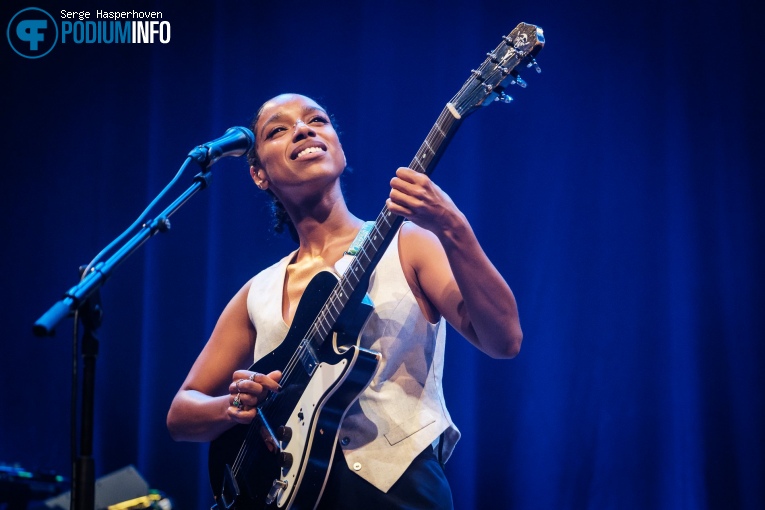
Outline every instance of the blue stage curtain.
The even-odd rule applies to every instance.
[[[543,71],[523,70],[529,88],[513,90],[513,104],[493,104],[467,119],[432,177],[466,213],[484,247],[516,293],[526,339],[515,360],[492,360],[450,330],[444,383],[449,410],[464,436],[446,467],[457,508],[655,509],[760,508],[765,504],[765,415],[763,407],[763,210],[765,206],[762,41],[754,4],[716,0],[628,3],[597,1],[524,5],[456,0],[445,2],[356,2],[342,7],[307,3],[217,2],[204,6],[142,1],[141,9],[161,11],[173,30],[169,44],[60,44],[45,58],[27,61],[2,44],[5,176],[2,195],[4,339],[0,361],[0,461],[69,475],[71,320],[62,321],[54,339],[33,338],[31,324],[76,281],[76,270],[126,227],[171,178],[193,146],[220,136],[231,125],[246,125],[262,101],[288,90],[313,96],[335,114],[352,171],[344,179],[350,209],[372,219],[383,206],[394,169],[408,164],[442,108],[501,38],[521,21],[543,26],[548,42],[538,59]],[[271,233],[267,200],[250,180],[244,160],[229,158],[215,164],[212,183],[173,216],[171,230],[150,240],[114,273],[102,290],[105,314],[98,360],[94,454],[99,476],[131,464],[183,509],[207,509],[212,501],[206,471],[207,445],[172,442],[164,425],[168,406],[229,298],[254,274],[294,247],[290,239]],[[2,5],[3,23],[25,6]],[[37,5],[59,18],[60,5]],[[104,2],[112,10],[127,10],[128,3]]]

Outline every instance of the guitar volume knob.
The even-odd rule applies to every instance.
[[[287,470],[292,466],[293,461],[293,457],[291,453],[287,452],[282,452],[278,454],[278,458],[277,463],[282,469]]]
[[[292,438],[292,429],[289,427],[283,425],[278,428],[277,433],[279,440],[284,443],[288,443]]]

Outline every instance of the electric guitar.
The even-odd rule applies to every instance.
[[[329,271],[322,271],[313,278],[303,294],[288,334],[279,346],[250,367],[251,371],[263,373],[282,370],[281,392],[270,394],[258,407],[256,418],[248,425],[237,425],[210,443],[209,474],[217,509],[242,510],[315,508],[323,492],[335,451],[339,428],[348,409],[370,383],[379,362],[381,354],[359,347],[360,333],[374,308],[366,295],[370,276],[404,219],[384,207],[351,263],[340,277]],[[505,88],[512,85],[527,86],[515,69],[523,64],[540,72],[535,57],[544,45],[543,29],[522,22],[507,35],[446,105],[409,166],[419,172],[430,174],[463,120],[470,114],[494,101],[511,102]]]

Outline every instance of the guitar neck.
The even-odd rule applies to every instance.
[[[345,274],[349,281],[345,290],[351,294],[361,280],[372,272],[400,226],[405,219],[391,212],[385,205],[377,217],[373,229],[366,238],[359,253],[349,267]],[[409,165],[411,169],[427,175],[431,175],[439,160],[461,123],[462,118],[452,104],[448,103],[444,108],[414,157]]]
[[[456,132],[462,121],[462,117],[451,103],[447,103],[427,136],[421,145],[416,155],[409,165],[410,168],[426,175],[430,175],[434,169],[438,161]]]
[[[527,83],[519,77],[516,67],[523,62],[541,72],[534,58],[544,45],[543,30],[537,26],[521,23],[506,36],[477,69],[473,71],[460,90],[444,108],[408,167],[423,174],[430,175],[451,139],[466,116],[496,100],[507,102],[513,99],[504,92],[506,86],[515,84],[525,87]],[[381,211],[355,257],[338,282],[314,323],[309,337],[312,343],[319,346],[335,326],[345,306],[356,292],[362,295],[366,292],[364,282],[368,282],[370,276],[404,219],[390,212],[386,206]]]
[[[315,345],[320,345],[334,326],[351,297],[357,290],[363,294],[367,289],[360,289],[359,283],[366,282],[403,222],[405,218],[391,212],[385,205],[378,215],[371,230],[362,244],[358,252],[337,284],[316,320],[312,330],[317,334],[311,335]],[[447,103],[408,167],[418,172],[430,175],[461,123],[462,118],[452,104]]]

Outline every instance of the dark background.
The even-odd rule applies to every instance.
[[[544,73],[525,72],[529,88],[515,91],[513,105],[494,104],[466,120],[433,176],[469,217],[485,249],[517,294],[525,338],[521,354],[513,361],[489,360],[452,331],[448,344],[445,388],[451,413],[464,435],[447,467],[457,508],[762,508],[765,503],[765,415],[763,408],[763,165],[763,41],[754,2],[711,0],[662,2],[556,1],[539,4],[456,0],[444,2],[198,2],[3,2],[0,11],[3,29],[18,10],[32,6],[47,10],[158,9],[173,28],[168,45],[58,45],[42,59],[27,60],[0,43],[3,180],[1,187],[2,348],[0,358],[0,461],[69,475],[71,319],[62,322],[54,339],[32,337],[32,323],[77,281],[76,270],[130,224],[173,175],[194,146],[220,136],[231,125],[246,125],[261,102],[282,91],[300,92],[316,98],[336,115],[352,173],[346,177],[346,195],[355,214],[372,219],[382,207],[394,168],[408,164],[442,108],[503,35],[521,21],[543,26],[548,44],[538,58]],[[166,409],[227,301],[248,278],[293,248],[288,238],[271,233],[266,201],[250,181],[244,160],[229,158],[215,164],[213,183],[174,215],[170,233],[156,237],[120,266],[102,290],[105,311],[97,373],[95,457],[99,476],[133,463],[152,486],[173,496],[179,509],[209,508],[205,445],[171,442],[165,427]],[[173,195],[191,183],[188,174]]]

